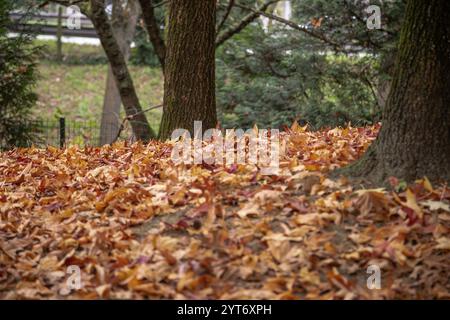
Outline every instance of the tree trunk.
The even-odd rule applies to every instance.
[[[125,7],[122,6],[122,0],[113,0],[113,6],[111,23],[114,35],[126,61],[128,61],[130,54],[130,47],[136,28],[139,12],[139,7],[136,2],[137,0],[128,1]],[[104,100],[100,133],[100,145],[110,144],[116,139],[120,125],[120,113],[121,101],[120,94],[117,88],[111,66],[109,66],[107,76]]]
[[[160,139],[169,139],[174,129],[186,129],[193,133],[194,121],[202,121],[203,130],[216,127],[217,119],[215,96],[215,24],[216,0],[174,0],[170,2],[169,15],[169,24],[166,59],[164,95],[164,108],[160,131]]]
[[[112,72],[110,65],[108,68],[103,106],[100,131],[100,146],[113,143],[117,136],[120,126],[120,112],[121,102],[120,95],[117,89],[114,76]]]
[[[155,136],[149,125],[146,117],[142,109],[131,77],[124,57],[116,40],[106,14],[103,0],[90,0],[91,12],[90,17],[98,35],[111,67],[121,98],[126,113],[129,118],[133,132],[137,139],[147,141]]]
[[[426,176],[433,181],[450,181],[450,0],[409,0],[407,6],[400,40],[395,72],[390,93],[383,115],[382,128],[378,138],[361,160],[342,171],[351,175],[367,178],[378,183],[385,182],[387,177],[394,176],[409,181]]]

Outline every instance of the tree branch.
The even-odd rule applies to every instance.
[[[231,12],[233,7],[234,7],[235,0],[229,0],[229,2],[225,13],[221,21],[218,25],[216,30],[216,34],[220,34],[219,33],[223,27],[229,16]]]
[[[125,128],[125,123],[128,121],[134,120],[135,117],[141,114],[143,114],[150,111],[156,109],[161,108],[164,106],[161,104],[159,105],[153,106],[149,108],[135,114],[128,116],[125,117],[122,121],[117,134],[115,138],[111,143],[112,144],[117,141],[120,137],[121,134]]]
[[[162,1],[162,2],[152,6],[154,7],[152,8],[157,8],[167,4],[170,3],[171,0],[164,0],[166,1]]]
[[[294,29],[302,32],[320,40],[334,47],[338,51],[342,49],[340,44],[328,38],[324,35],[309,29],[294,22],[280,17],[279,16],[255,9],[239,4],[234,5],[238,7],[252,12],[255,14],[261,15],[273,20],[277,21],[290,27]]]
[[[244,17],[239,23],[228,28],[221,34],[217,36],[216,43],[216,47],[220,46],[226,41],[243,30],[246,27],[260,16],[266,11],[269,6],[280,1],[281,0],[268,0],[258,8],[254,9],[247,7],[243,8],[252,12]],[[235,5],[242,8],[240,5],[236,4]]]
[[[157,56],[162,68],[163,72],[165,68],[166,46],[162,37],[160,31],[159,25],[156,18],[154,10],[156,6],[152,5],[152,0],[139,0],[142,10],[143,17],[146,29]],[[166,3],[167,1],[161,2]],[[162,5],[161,3],[157,6]]]

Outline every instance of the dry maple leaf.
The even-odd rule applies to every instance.
[[[360,190],[355,192],[358,194],[358,199],[356,200],[355,205],[362,215],[367,215],[372,212],[375,213],[385,213],[389,211],[389,201],[384,192],[384,189],[374,189],[372,190]]]

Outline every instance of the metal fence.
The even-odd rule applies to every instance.
[[[32,121],[30,126],[32,129],[31,135],[33,138],[27,145],[33,145],[37,147],[47,147],[45,146],[64,147],[69,145],[90,146],[98,146],[102,143],[100,138],[101,130],[100,122],[92,121],[69,120],[65,118],[61,118],[53,120],[36,120]],[[105,127],[104,132],[107,136],[116,138],[120,130],[120,139],[133,139],[133,134],[127,122],[121,130],[120,129],[120,124],[114,123]],[[2,146],[0,140],[0,150],[6,150],[15,146]]]
[[[69,121],[64,118],[60,118],[56,120],[38,120],[33,123],[33,134],[36,138],[34,144],[40,147],[44,147],[49,145],[59,147],[63,147],[70,144],[74,144],[86,146],[97,146],[100,142],[100,124],[93,121]]]

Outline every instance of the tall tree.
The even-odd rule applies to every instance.
[[[378,138],[362,159],[343,171],[353,175],[366,177],[375,182],[382,182],[390,176],[395,176],[409,181],[426,176],[434,181],[445,180],[450,181],[450,32],[450,0],[408,0],[404,23],[402,29],[392,87],[383,115],[382,128]]]
[[[216,0],[171,0],[169,7],[169,19],[167,48],[165,65],[164,110],[159,135],[161,139],[167,139],[175,129],[182,128],[193,131],[194,121],[202,121],[204,130],[215,127],[217,122],[215,95],[215,44],[216,28],[215,24],[216,14]]]

